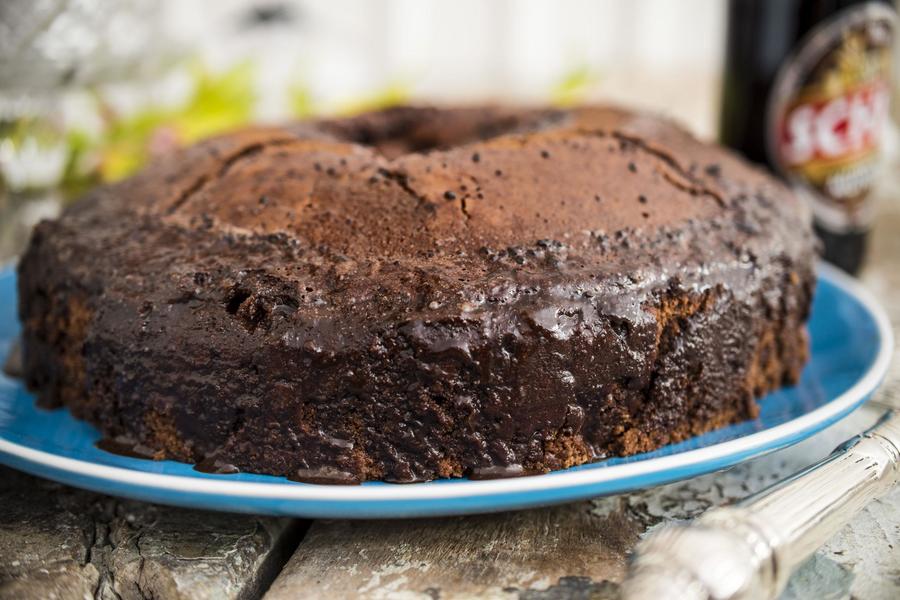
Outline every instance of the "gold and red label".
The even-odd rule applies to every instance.
[[[840,232],[866,228],[872,218],[872,207],[868,197],[878,173],[881,145],[889,120],[891,60],[896,14],[887,4],[867,3],[845,9],[819,25],[805,37],[776,77],[769,105],[768,149],[771,163],[809,199],[818,221],[827,228]]]

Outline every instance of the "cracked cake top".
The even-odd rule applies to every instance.
[[[47,403],[64,403],[111,435],[137,440],[165,456],[195,460],[222,457],[243,468],[310,478],[415,480],[477,472],[498,477],[497,468],[546,470],[592,460],[606,452],[633,453],[756,413],[752,397],[796,378],[807,354],[803,327],[812,293],[814,246],[807,207],[783,185],[721,148],[700,142],[669,122],[612,108],[591,107],[568,110],[495,108],[438,109],[406,107],[349,118],[245,130],[210,140],[162,159],[128,181],[96,189],[57,220],[39,224],[19,268],[27,379]]]
[[[772,251],[795,257],[811,248],[806,223],[809,217],[797,199],[775,181],[718,148],[702,144],[677,127],[660,120],[610,108],[586,108],[567,111],[488,108],[452,109],[397,108],[356,118],[305,123],[291,127],[247,130],[202,143],[159,162],[124,184],[99,189],[92,198],[73,207],[65,223],[76,236],[75,245],[98,255],[83,265],[87,282],[108,270],[125,270],[132,276],[104,279],[105,293],[148,303],[213,294],[250,329],[269,328],[301,307],[310,317],[309,344],[351,343],[355,331],[343,327],[340,336],[329,335],[329,326],[350,322],[382,326],[386,320],[435,319],[476,311],[486,303],[507,304],[540,291],[574,299],[594,295],[611,286],[628,290],[677,267],[686,286],[717,267],[750,269]],[[92,228],[91,221],[110,212],[122,218],[107,220]],[[634,317],[635,302],[621,309]],[[217,281],[211,293],[205,280]],[[305,336],[283,330],[291,339]]]

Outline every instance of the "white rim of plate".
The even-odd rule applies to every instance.
[[[818,273],[859,301],[873,315],[881,340],[876,359],[865,375],[845,392],[823,406],[778,426],[717,444],[648,460],[596,468],[503,479],[445,481],[373,486],[358,486],[288,483],[242,482],[153,473],[87,462],[34,449],[0,438],[0,452],[57,470],[128,485],[197,494],[259,499],[335,502],[436,500],[515,494],[574,488],[616,480],[649,475],[757,451],[763,452],[779,448],[778,443],[850,410],[862,397],[875,390],[885,375],[891,358],[894,343],[893,334],[888,317],[871,293],[850,276],[827,264],[821,262],[817,267]]]

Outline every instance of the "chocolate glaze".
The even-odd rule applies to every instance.
[[[18,379],[23,376],[23,361],[21,339],[17,338],[13,342],[6,357],[3,361],[2,368],[2,373],[12,378]]]
[[[473,468],[469,474],[469,479],[476,480],[483,480],[503,478],[512,478],[530,475],[540,474],[542,472],[528,469],[519,464],[514,463],[506,465],[493,465],[481,468]]]
[[[755,396],[796,379],[806,358],[805,324],[813,291],[814,244],[806,208],[783,185],[719,147],[703,144],[668,122],[611,108],[569,110],[399,108],[349,119],[310,122],[284,128],[246,130],[200,144],[157,163],[127,182],[99,188],[54,221],[40,223],[18,269],[26,380],[45,406],[64,405],[111,436],[127,435],[168,458],[198,462],[209,455],[243,470],[330,481],[417,481],[440,477],[557,469],[606,456],[644,451],[756,414]]]
[[[287,474],[287,479],[298,482],[328,485],[360,485],[362,481],[357,474],[327,465],[316,468],[301,468],[291,473]]]
[[[159,452],[140,443],[129,440],[126,438],[118,438],[114,439],[108,438],[103,438],[94,443],[97,448],[113,454],[132,458],[151,459],[159,458]]]
[[[194,465],[194,470],[205,473],[218,474],[235,474],[240,472],[239,468],[230,462],[224,461],[216,457],[207,457]]]

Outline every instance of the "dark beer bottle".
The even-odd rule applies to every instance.
[[[817,232],[824,243],[824,258],[849,272],[858,272],[865,254],[867,234],[874,215],[869,192],[878,171],[880,143],[889,119],[891,48],[895,32],[896,14],[892,0],[730,0],[720,120],[720,142],[737,150],[751,160],[764,163],[792,184],[810,202]]]

